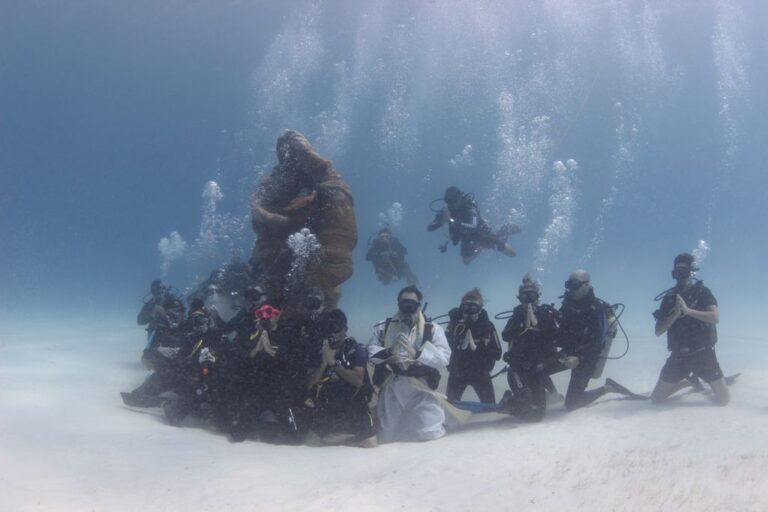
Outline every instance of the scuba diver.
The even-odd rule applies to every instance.
[[[199,298],[209,303],[217,304],[226,317],[232,316],[244,300],[242,298],[251,281],[251,269],[247,262],[242,261],[242,252],[238,249],[234,249],[228,263],[211,271],[209,277],[201,282],[188,296],[188,300]]]
[[[427,227],[428,231],[435,231],[448,221],[449,225],[449,237],[454,246],[461,243],[460,253],[465,264],[471,263],[484,248],[494,249],[510,257],[516,256],[516,252],[507,242],[508,235],[520,233],[520,228],[511,222],[495,232],[485,220],[480,216],[478,206],[471,194],[464,193],[458,188],[452,185],[446,189],[443,199],[446,205],[438,211],[434,219]],[[446,252],[448,242],[439,247],[441,252]]]
[[[343,444],[365,447],[377,446],[376,425],[368,406],[373,390],[367,370],[368,355],[366,348],[347,335],[347,317],[341,310],[335,309],[326,314],[324,331],[326,336],[321,349],[322,357],[321,364],[311,374],[308,381],[308,387],[311,393],[310,412],[310,436],[316,444]]]
[[[445,420],[445,412],[434,390],[439,386],[440,370],[448,365],[451,351],[441,325],[429,321],[424,315],[422,309],[423,294],[414,286],[407,286],[398,293],[398,313],[375,325],[373,336],[368,346],[369,359],[376,366],[373,378],[374,385],[379,386],[377,412],[380,424],[379,441],[383,443],[401,440],[415,440],[424,441],[437,439],[445,435],[443,424]]]
[[[280,342],[276,333],[282,313],[279,309],[269,304],[263,304],[253,312],[251,329],[236,338],[228,355],[226,391],[221,397],[222,403],[217,408],[217,421],[221,429],[228,434],[231,440],[237,442],[245,440],[249,433],[258,427],[263,415],[269,411],[268,415],[277,424],[278,420],[275,415],[282,388],[278,383],[284,373],[285,363],[283,359],[285,348]]]
[[[250,285],[243,293],[244,303],[233,317],[221,327],[219,336],[204,346],[205,355],[201,354],[199,371],[205,372],[200,384],[196,389],[204,391],[208,396],[210,408],[210,416],[219,429],[228,434],[235,441],[240,434],[237,419],[240,414],[240,393],[241,367],[245,366],[255,343],[260,341],[262,312],[264,308],[272,308],[266,304],[267,299],[261,287],[257,285]]]
[[[267,298],[261,286],[256,285],[252,285],[247,287],[243,293],[244,303],[237,312],[226,324],[223,331],[228,332],[236,331],[238,336],[246,336],[251,333],[254,322],[254,315],[256,310],[266,303]]]
[[[176,357],[177,373],[172,385],[160,395],[166,421],[172,425],[177,425],[191,413],[209,419],[220,400],[217,394],[222,388],[220,383],[223,378],[220,365],[213,367],[217,361],[216,354],[220,354],[220,348],[227,339],[222,339],[222,328],[224,324],[215,308],[205,305],[201,299],[192,299],[188,317],[182,325],[181,329],[186,339],[186,345]]]
[[[215,284],[226,294],[238,294],[243,292],[248,286],[250,281],[251,269],[247,262],[242,260],[242,251],[239,249],[233,249],[231,256],[230,261],[223,267],[219,282]]]
[[[484,308],[484,300],[479,289],[475,288],[464,294],[460,306],[449,311],[448,315],[450,319],[445,332],[451,352],[448,368],[449,374],[446,394],[449,401],[460,400],[467,386],[472,386],[482,403],[496,403],[495,394],[490,374],[495,364],[501,357],[501,347],[496,329]]]
[[[123,401],[127,406],[142,407],[150,407],[163,405],[164,401],[162,394],[169,392],[184,394],[187,381],[197,360],[197,353],[205,343],[206,339],[212,335],[216,335],[220,320],[214,310],[204,307],[203,302],[197,299],[192,302],[187,320],[182,321],[174,335],[162,338],[152,347],[144,350],[143,362],[153,371],[147,378],[143,384],[129,393],[121,393]],[[168,420],[173,424],[172,418]],[[178,421],[182,420],[185,413]]]
[[[154,356],[155,349],[162,345],[171,345],[178,344],[178,328],[184,318],[185,308],[182,302],[176,295],[172,293],[169,287],[159,280],[153,280],[150,286],[150,297],[145,302],[137,317],[137,324],[146,325],[147,337],[147,342],[141,358],[143,364],[149,369],[153,368],[151,360]]]
[[[325,336],[324,329],[326,325],[325,316],[329,313],[326,309],[325,295],[321,287],[311,286],[304,291],[298,310],[286,315],[282,324],[283,330],[288,334],[290,341],[289,349],[298,371],[300,365],[302,371],[316,368],[320,363],[320,350]],[[304,383],[306,375],[297,375],[297,379]]]
[[[571,369],[571,375],[565,399],[565,409],[571,411],[589,404],[608,393],[616,393],[635,397],[639,396],[609,378],[598,388],[587,391],[586,389],[600,361],[607,338],[613,339],[617,332],[617,322],[611,306],[595,296],[588,272],[580,269],[573,272],[565,283],[565,294],[560,310],[561,322],[558,344],[561,348],[558,357],[562,369]]]
[[[656,320],[655,332],[658,337],[667,332],[667,346],[670,354],[661,371],[659,378],[651,396],[652,403],[660,403],[677,391],[691,385],[691,375],[708,383],[714,394],[715,402],[719,405],[727,405],[730,397],[728,388],[715,353],[714,347],[717,341],[716,325],[720,319],[717,301],[712,293],[701,281],[694,278],[694,272],[698,271],[693,255],[683,252],[675,258],[672,276],[678,283],[661,295],[662,302],[660,308],[653,313]]]
[[[509,342],[509,348],[503,359],[508,363],[507,379],[511,390],[502,401],[506,410],[512,414],[528,421],[541,421],[546,413],[546,391],[556,392],[550,376],[551,372],[558,370],[557,349],[555,343],[559,333],[559,313],[553,305],[539,303],[540,295],[540,285],[527,273],[519,288],[518,295],[519,305],[515,307],[502,333],[503,340]]]
[[[206,328],[204,332],[213,331],[218,331],[224,328],[226,324],[221,317],[216,307],[212,305],[206,306],[203,300],[195,298],[191,300],[189,304],[188,316],[179,326],[181,332],[186,333],[192,332],[196,326],[205,322]]]
[[[307,385],[310,373],[321,365],[323,340],[327,338],[326,327],[325,294],[320,287],[310,287],[304,290],[300,305],[288,312],[265,321],[261,312],[266,308],[278,309],[266,304],[256,311],[257,318],[262,318],[245,339],[249,349],[239,351],[247,355],[240,358],[243,363],[236,371],[238,383],[229,400],[241,404],[237,415],[229,419],[229,432],[233,440],[242,440],[255,426],[262,440],[275,443],[300,444],[308,431],[309,419],[307,408],[311,398]],[[262,350],[256,350],[252,345],[261,341]]]
[[[418,282],[409,265],[405,260],[405,256],[408,252],[398,238],[394,237],[388,227],[383,227],[376,236],[370,243],[366,256],[366,260],[371,261],[374,267],[377,276],[381,283],[386,285],[394,281],[398,281],[403,279],[410,285],[417,285]]]

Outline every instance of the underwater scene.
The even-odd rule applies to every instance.
[[[3,1],[0,5],[0,435],[0,489],[10,510],[579,510],[766,510],[768,499],[759,490],[768,465],[767,336],[760,326],[768,293],[761,262],[768,247],[766,179],[761,154],[768,140],[767,4],[756,0],[437,0]]]

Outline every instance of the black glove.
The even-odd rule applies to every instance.
[[[437,212],[432,222],[427,227],[428,231],[433,231],[441,227],[444,223],[445,211],[441,210],[441,211]]]

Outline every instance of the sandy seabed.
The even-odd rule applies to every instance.
[[[191,420],[177,428],[166,425],[158,408],[139,412],[123,407],[118,391],[136,387],[147,374],[138,362],[142,340],[138,328],[101,325],[88,329],[43,327],[21,330],[5,327],[0,334],[0,493],[3,511],[41,511],[296,510],[305,511],[344,510],[475,511],[479,510],[702,511],[768,511],[768,493],[762,491],[768,481],[768,372],[764,371],[766,338],[734,339],[721,333],[718,354],[725,373],[743,373],[731,390],[733,403],[724,408],[713,406],[705,394],[687,393],[661,406],[606,396],[590,407],[566,415],[561,404],[551,408],[543,424],[522,424],[505,415],[481,415],[436,442],[382,445],[374,449],[275,446],[253,441],[235,443]],[[608,363],[605,374],[639,392],[650,392],[666,355],[663,339],[634,337],[628,357]],[[499,397],[506,384],[503,375],[495,380]],[[565,374],[555,376],[559,390],[566,389]]]

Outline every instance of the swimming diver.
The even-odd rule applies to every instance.
[[[410,285],[417,285],[418,281],[404,257],[408,252],[399,239],[393,236],[390,228],[385,227],[380,230],[376,236],[371,242],[366,255],[366,260],[371,261],[377,276],[381,283],[386,285],[393,281],[398,281],[403,279]]]
[[[435,231],[448,221],[449,225],[449,233],[450,241],[455,245],[461,244],[461,255],[465,264],[469,263],[474,260],[483,248],[489,248],[497,250],[510,257],[515,256],[517,252],[506,242],[507,236],[520,232],[520,228],[514,224],[507,224],[495,232],[481,216],[476,202],[471,195],[463,192],[455,186],[451,186],[446,189],[444,196],[445,206],[436,215],[434,219],[427,227],[428,231]],[[441,252],[445,252],[447,248],[447,242],[440,247]]]

